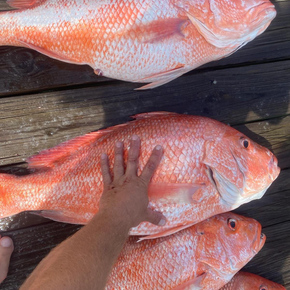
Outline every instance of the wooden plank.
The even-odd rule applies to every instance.
[[[46,224],[19,230],[8,234],[13,240],[15,244],[15,250],[12,256],[8,277],[0,287],[1,289],[10,290],[18,289],[26,278],[43,258],[48,254],[51,249],[77,231],[81,226],[71,225],[51,222]]]
[[[267,241],[264,247],[258,255],[246,266],[246,270],[263,276],[279,283],[283,283],[286,287],[290,287],[290,277],[289,266],[290,249],[289,245],[290,241],[290,222],[289,218],[290,202],[290,169],[282,171],[281,175],[277,181],[265,196],[260,200],[254,201],[244,206],[237,210],[238,213],[255,218],[263,225],[263,231],[267,237]],[[47,253],[56,245],[75,232],[79,226],[50,222],[43,225],[11,231],[6,234],[11,236],[15,242],[15,251],[12,257],[9,275],[5,282],[1,285],[1,289],[11,290],[18,288],[21,283]]]
[[[89,84],[109,81],[108,79],[95,76],[92,69],[87,66],[80,66],[63,63],[49,58],[27,49],[22,48],[0,47],[0,95],[5,96],[13,94],[26,93],[41,90],[46,90],[57,87],[64,87],[85,84]],[[278,11],[278,15],[266,32],[231,56],[220,61],[208,64],[188,74],[195,76],[205,71],[252,63],[260,63],[266,61],[280,60],[289,59],[290,41],[289,29],[290,5],[289,1],[278,1],[273,1]],[[222,80],[226,81],[227,77],[231,77],[231,74],[223,75]],[[165,86],[166,89],[170,89],[170,84]],[[7,7],[2,3],[0,8]],[[237,78],[236,82],[241,81]]]
[[[206,72],[178,79],[170,88],[160,88],[153,91],[132,91],[135,85],[127,83],[70,90],[66,90],[9,98],[0,99],[1,114],[0,119],[0,165],[4,165],[22,162],[28,157],[43,149],[52,147],[64,141],[100,128],[128,121],[128,117],[138,113],[152,111],[170,111],[207,116],[232,125],[263,120],[270,118],[267,122],[260,125],[255,125],[256,135],[270,129],[269,136],[265,135],[269,142],[279,142],[283,143],[277,154],[284,150],[286,158],[289,150],[289,130],[287,124],[288,117],[284,120],[277,117],[290,115],[290,61],[285,61],[282,68],[279,63],[264,64],[239,68],[234,68],[212,72]],[[271,131],[279,136],[272,135]],[[217,84],[212,84],[214,79]],[[276,143],[276,149],[280,146]],[[275,141],[275,137],[280,139]]]

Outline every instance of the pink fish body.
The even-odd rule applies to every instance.
[[[243,272],[238,272],[232,279],[232,280],[219,290],[286,290],[286,288],[279,284],[273,282],[254,274]]]
[[[136,239],[132,236],[124,247],[111,273],[105,290],[122,289],[131,290],[136,289],[149,290],[192,289],[217,290],[229,281],[236,272],[255,256],[255,255],[263,246],[265,242],[265,237],[261,232],[261,227],[259,223],[251,218],[247,218],[231,213],[225,213],[211,218],[168,237],[136,243]]]
[[[98,203],[103,190],[102,179],[99,161],[101,153],[106,152],[113,162],[114,145],[117,140],[124,141],[126,157],[130,137],[134,134],[141,136],[141,143],[140,168],[143,168],[154,146],[158,144],[164,146],[164,154],[161,163],[152,179],[149,189],[149,206],[153,209],[163,212],[167,219],[166,226],[159,227],[146,222],[142,223],[136,228],[131,229],[131,235],[162,235],[169,234],[196,223],[216,214],[229,211],[251,200],[261,198],[267,189],[277,177],[280,171],[275,156],[267,149],[257,144],[233,128],[214,120],[203,117],[162,112],[139,114],[135,120],[131,122],[95,132],[79,137],[42,152],[28,160],[32,173],[21,177],[5,174],[0,174],[0,215],[4,217],[24,211],[36,211],[46,217],[59,221],[72,223],[85,224],[91,219],[98,210]]]
[[[8,4],[21,9],[17,11],[4,12],[0,14],[0,25],[1,35],[0,44],[5,45],[21,46],[31,48],[56,59],[75,64],[89,64],[97,74],[126,81],[151,83],[142,88],[153,88],[168,82],[205,63],[225,57],[231,54],[263,32],[277,14],[274,7],[269,0],[203,0],[135,0],[131,1],[127,0],[8,0]]]

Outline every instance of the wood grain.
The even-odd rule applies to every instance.
[[[265,32],[230,57],[207,64],[159,88],[148,91],[133,91],[141,85],[97,77],[90,67],[73,65],[51,59],[34,51],[17,47],[0,47],[0,171],[21,174],[25,171],[25,159],[41,150],[52,147],[64,141],[94,130],[129,121],[129,116],[139,113],[153,111],[170,111],[210,117],[231,125],[260,144],[272,150],[278,158],[282,172],[262,199],[244,205],[235,211],[241,214],[255,218],[262,224],[268,240],[261,252],[246,266],[246,270],[283,284],[290,290],[290,92],[290,0],[272,1],[275,5],[278,13],[276,18]],[[0,289],[11,290],[17,289],[25,278],[51,249],[77,230],[79,226],[56,223],[27,213],[0,220],[0,233],[10,235],[16,243],[8,278],[0,285]],[[10,9],[4,0],[0,0],[0,10]]]
[[[264,125],[279,132],[279,123],[284,119],[279,116],[287,116],[290,112],[290,61],[285,61],[283,70],[278,63],[232,68],[210,72],[206,72],[192,76],[188,75],[180,78],[170,85],[170,89],[162,87],[153,91],[134,91],[133,89],[136,84],[120,83],[113,85],[103,85],[70,90],[65,90],[8,98],[0,99],[1,114],[0,119],[0,165],[23,162],[27,158],[43,149],[52,147],[64,141],[100,128],[128,121],[130,116],[141,112],[156,111],[170,111],[207,116],[232,125],[268,120]],[[288,133],[285,122],[279,133]],[[213,84],[214,79],[217,83]],[[288,138],[286,134],[284,138]]]

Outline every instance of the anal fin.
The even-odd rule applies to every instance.
[[[47,210],[42,210],[38,211],[31,211],[30,213],[46,218],[59,222],[74,224],[82,224],[78,218],[65,215],[66,214],[61,211]]]
[[[148,84],[134,90],[139,90],[152,89],[165,84],[179,77],[188,71],[190,69],[185,69],[185,64],[179,64],[174,68],[170,70],[151,75],[151,76],[137,80],[133,81],[136,82],[150,82],[152,83]]]
[[[25,47],[29,48],[47,56],[54,59],[69,63],[76,64],[83,64],[79,62],[66,56],[62,54],[55,53],[46,49],[30,43],[25,42],[25,41],[18,40],[21,45]]]
[[[145,240],[147,240],[159,238],[168,236],[180,231],[189,227],[193,225],[195,223],[188,223],[190,224],[181,225],[164,231],[159,233],[146,236],[139,239],[138,242]]]

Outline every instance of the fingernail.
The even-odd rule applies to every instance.
[[[133,135],[132,137],[133,138],[131,139],[135,141],[139,139],[140,138],[136,135]]]
[[[2,238],[0,242],[2,247],[8,248],[9,247],[12,245],[12,240],[8,238],[4,238],[6,237]]]
[[[119,148],[123,147],[122,146],[122,142],[118,141],[116,143],[116,147]]]
[[[107,156],[104,152],[103,154],[102,152],[101,157],[102,160],[106,159]]]
[[[166,219],[165,218],[161,218],[161,219],[158,224],[160,226],[164,226],[166,223]]]
[[[162,149],[162,146],[158,145],[156,146],[156,150],[158,150],[158,151]]]

